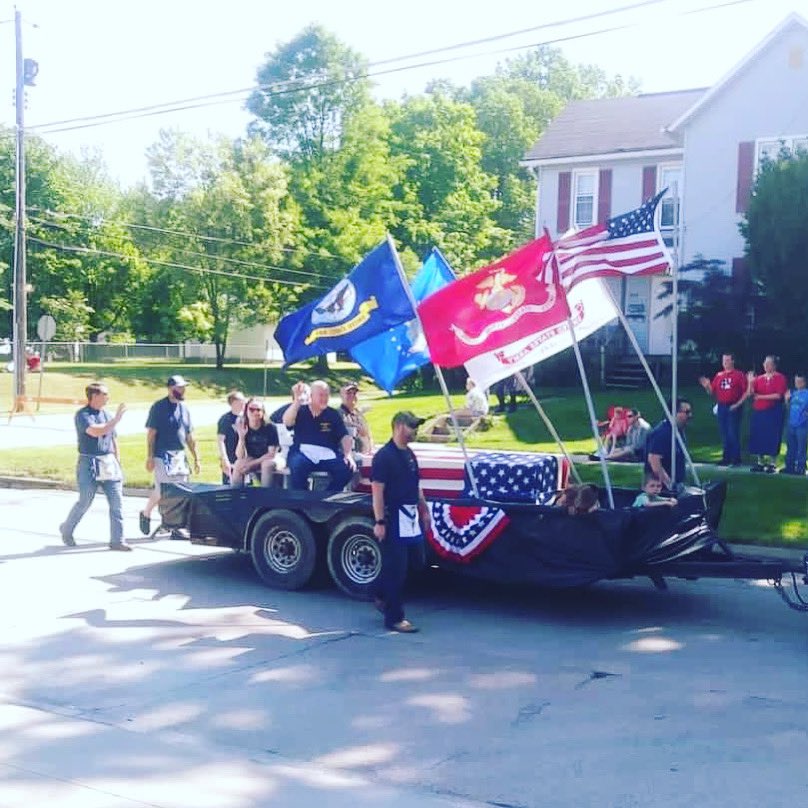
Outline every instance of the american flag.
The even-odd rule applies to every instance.
[[[555,246],[554,256],[546,262],[545,281],[551,283],[557,269],[561,284],[567,289],[587,278],[620,275],[647,275],[666,272],[671,264],[670,256],[655,223],[655,211],[665,189],[638,208],[610,219],[604,224],[600,224],[559,239]]]
[[[555,455],[521,451],[503,452],[469,449],[469,456],[481,498],[503,502],[533,502],[544,503],[556,491],[565,487],[569,469],[566,459]],[[427,500],[435,499],[448,500],[473,497],[462,451],[459,447],[424,443],[414,443],[409,446],[416,455],[419,465],[422,491]],[[371,455],[363,455],[360,465],[360,478],[354,489],[359,492],[370,492]]]

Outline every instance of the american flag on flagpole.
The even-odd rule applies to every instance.
[[[655,214],[657,206],[666,189],[636,209],[611,218],[606,222],[560,238],[556,243],[553,258],[546,263],[545,280],[549,283],[556,270],[563,288],[569,289],[577,283],[588,278],[622,275],[648,275],[666,272],[672,264],[669,253],[655,224]]]

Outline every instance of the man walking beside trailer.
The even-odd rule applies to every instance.
[[[382,566],[376,597],[377,608],[384,613],[384,624],[390,630],[402,633],[413,633],[419,630],[405,617],[401,594],[409,568],[423,567],[425,560],[424,533],[430,527],[430,513],[419,483],[419,469],[417,460],[409,445],[415,438],[418,427],[425,421],[407,410],[396,414],[392,420],[392,437],[373,457],[371,475],[372,502],[375,522],[374,535],[381,545]]]
[[[99,383],[91,383],[86,388],[87,405],[77,412],[74,419],[77,432],[79,455],[76,470],[79,497],[64,523],[59,527],[63,543],[68,546],[75,546],[73,532],[95,498],[97,488],[101,486],[108,500],[110,521],[110,550],[130,551],[131,547],[123,541],[122,488],[123,477],[118,452],[115,430],[126,409],[125,403],[119,404],[115,416],[110,416],[104,408],[109,396],[106,386]]]
[[[154,403],[151,407],[146,421],[147,435],[147,448],[146,469],[154,474],[155,486],[139,516],[140,531],[145,535],[150,534],[150,514],[160,501],[162,483],[188,482],[190,474],[186,451],[190,452],[193,459],[195,473],[199,475],[200,465],[192,429],[190,413],[184,401],[187,382],[182,376],[173,375],[167,379],[168,395]]]

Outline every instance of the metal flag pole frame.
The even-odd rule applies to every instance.
[[[678,277],[679,253],[679,215],[678,184],[674,183],[672,187],[675,207],[675,225],[673,234],[674,244],[672,267],[672,282],[673,304],[672,312],[671,369],[671,411],[677,410],[678,389],[678,326],[679,304]],[[672,488],[677,484],[676,471],[675,452],[678,433],[678,429],[674,418],[671,422],[672,426],[671,445],[671,467],[670,474]]]
[[[516,371],[515,375],[534,406],[541,419],[560,449],[570,466],[570,470],[577,483],[581,485],[582,481],[580,476],[573,460],[561,438],[538,399],[535,395],[521,371]]]
[[[597,426],[597,419],[584,365],[571,317],[567,317],[567,322],[584,391],[591,427],[596,444],[610,508],[615,509],[612,487],[605,455],[604,449]]]
[[[472,492],[475,498],[479,499],[479,493],[473,469],[457,418],[441,368],[433,363],[435,371],[449,410],[450,416],[464,459],[464,463],[467,471]],[[386,238],[390,247],[402,285],[412,306],[415,317],[423,332],[423,327],[419,316],[416,302],[400,261],[395,244],[388,232]]]
[[[701,483],[690,455],[681,433],[675,427],[675,418],[650,368],[633,331],[624,314],[616,302],[613,294],[608,285],[604,284],[617,313],[618,319],[624,328],[631,343],[660,403],[666,418],[672,425],[675,436],[683,453],[688,467],[697,485],[701,488]]]

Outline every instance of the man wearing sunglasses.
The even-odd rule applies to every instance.
[[[669,491],[673,491],[684,485],[685,477],[685,459],[683,451],[677,440],[674,459],[675,467],[672,463],[671,451],[672,443],[672,427],[670,421],[664,419],[651,431],[646,444],[646,457],[645,468],[646,472],[653,472],[662,482],[664,487]],[[677,399],[675,418],[678,431],[684,443],[686,426],[693,414],[691,402],[685,399]],[[675,484],[671,480],[671,468],[675,469]]]

